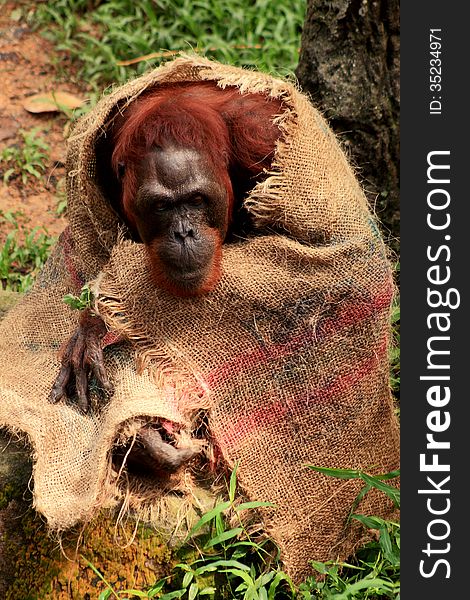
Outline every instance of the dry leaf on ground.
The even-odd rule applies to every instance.
[[[80,107],[84,103],[83,99],[68,92],[60,91],[51,91],[53,92],[36,94],[27,98],[23,103],[23,107],[29,112],[33,113],[54,112],[62,111],[65,112]]]

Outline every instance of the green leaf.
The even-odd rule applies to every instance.
[[[10,178],[15,171],[15,169],[13,168],[9,168],[4,172],[3,179],[4,183],[7,184]]]
[[[252,578],[246,571],[247,570],[242,570],[238,568],[230,568],[223,571],[221,572],[228,572],[241,578],[246,585],[249,586],[254,586],[254,582]],[[249,571],[249,568],[246,569]]]
[[[225,521],[222,515],[223,514],[217,514],[214,519],[216,535],[221,535],[225,530]]]
[[[366,494],[370,491],[371,487],[370,485],[366,484],[359,492],[354,500],[350,509],[350,513],[348,519],[348,521],[351,517],[351,514],[355,512],[356,509]]]
[[[190,566],[188,564],[184,563],[179,563],[175,565],[175,568],[179,568],[182,570],[187,572],[190,571],[192,572],[192,570]]]
[[[365,473],[361,473],[361,477],[368,485],[377,489],[381,491],[387,495],[393,502],[395,506],[400,507],[400,490],[381,481],[378,477],[374,477],[369,475]]]
[[[29,173],[36,177],[37,178],[41,178],[41,173],[31,164],[26,164],[25,166],[24,164],[24,169]]]
[[[236,488],[237,482],[237,478],[238,462],[237,462],[232,472],[230,477],[229,492],[229,498],[232,504],[234,502],[235,498]]]
[[[214,546],[225,541],[233,538],[238,536],[243,531],[243,527],[239,527],[224,532],[219,535],[214,537],[209,540],[205,546],[206,549]]]
[[[166,577],[158,581],[153,585],[152,585],[147,592],[148,598],[152,598],[163,589],[169,577]]]
[[[194,573],[191,571],[187,571],[189,572],[186,572],[183,579],[182,586],[185,588],[187,588],[193,579],[194,577]]]
[[[87,283],[81,288],[80,296],[76,296],[72,294],[66,294],[63,298],[63,302],[70,306],[73,309],[80,310],[91,309],[94,301],[94,297],[93,293]]]
[[[275,600],[275,594],[279,584],[283,581],[287,582],[293,594],[295,592],[295,588],[293,583],[291,579],[286,574],[282,572],[278,572],[271,583],[268,593],[268,600]]]
[[[340,469],[324,467],[320,467],[312,465],[307,465],[308,468],[316,471],[320,472],[329,476],[336,477],[342,479],[352,479],[363,478],[364,475],[375,480],[386,480],[395,478],[400,476],[400,470],[396,470],[387,473],[374,476],[369,475],[362,471],[354,469]]]
[[[396,470],[383,474],[376,475],[375,478],[382,480],[387,480],[399,477],[400,475],[400,468]]]
[[[324,563],[319,561],[311,561],[311,564],[313,568],[321,574],[323,575],[328,574],[329,570],[328,566]]]
[[[336,477],[342,479],[354,479],[361,478],[368,485],[359,494],[356,498],[351,512],[353,512],[364,495],[368,492],[371,487],[378,489],[387,495],[398,508],[400,505],[400,489],[385,483],[381,480],[388,480],[399,476],[401,471],[397,470],[387,473],[373,476],[359,470],[347,469],[337,469],[307,465],[309,469],[317,471],[326,475]]]
[[[254,550],[259,551],[263,550],[263,548],[262,544],[258,544],[252,541],[245,540],[243,541],[238,541],[230,545],[231,548],[244,547],[248,547]]]
[[[249,509],[254,509],[264,507],[273,507],[277,506],[273,503],[269,502],[256,501],[252,501],[254,502],[246,502],[234,507],[234,511],[238,512]]]
[[[80,555],[88,567],[92,569],[92,570],[98,577],[106,586],[107,587],[109,592],[109,596],[108,597],[112,594],[117,598],[119,597],[118,596],[112,587],[98,569],[89,561],[82,555]]]
[[[260,587],[258,590],[258,596],[259,600],[268,600],[268,594],[266,589],[264,588],[266,587]]]
[[[180,598],[185,594],[187,590],[185,589],[182,589],[167,593],[160,597],[159,600],[172,600],[176,598]]]
[[[195,569],[195,575],[201,575],[204,573],[216,571],[220,570],[219,567],[232,569],[238,569],[242,571],[249,571],[251,568],[235,560],[227,560],[221,559],[202,566]]]
[[[63,298],[63,302],[75,310],[83,310],[83,305],[79,297],[75,296],[71,294],[66,294]]]
[[[329,476],[336,477],[342,479],[354,479],[361,478],[361,472],[357,470],[349,469],[338,469],[325,467],[321,467],[310,465],[306,465],[310,469],[322,473]]]
[[[198,593],[199,589],[198,585],[196,583],[192,583],[189,589],[188,598],[188,600],[194,600],[196,597]]]
[[[363,579],[356,582],[354,584],[348,585],[344,593],[338,594],[334,596],[335,600],[349,600],[357,592],[364,589],[369,589],[373,588],[382,591],[390,592],[395,590],[394,589],[399,586],[396,586],[392,583],[387,581],[380,578],[375,578],[371,579]]]
[[[185,541],[192,537],[196,531],[200,530],[202,527],[215,518],[215,516],[220,514],[230,508],[231,502],[227,501],[219,504],[210,511],[204,514],[198,522],[194,526],[187,535]]]
[[[263,586],[264,586],[272,580],[276,574],[276,572],[274,571],[269,571],[271,572],[264,573],[257,579],[258,585]]]
[[[357,520],[363,524],[366,528],[371,529],[376,529],[378,530],[384,527],[386,523],[382,518],[374,516],[367,516],[360,514],[352,514],[351,517]]]
[[[389,532],[386,526],[380,528],[380,534],[379,543],[385,558],[392,564],[395,564],[396,557],[393,551],[393,547]]]

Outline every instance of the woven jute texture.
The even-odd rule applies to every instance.
[[[140,419],[172,423],[187,438],[203,425],[220,468],[231,469],[238,463],[238,481],[246,498],[272,502],[275,506],[261,510],[258,516],[265,531],[278,543],[286,570],[297,580],[310,573],[309,560],[346,559],[362,538],[361,528],[346,520],[361,483],[333,478],[308,469],[307,465],[360,469],[376,475],[399,468],[398,429],[389,388],[390,309],[394,288],[386,249],[363,193],[331,129],[305,96],[287,81],[193,57],[181,57],[113,91],[77,123],[68,143],[68,227],[31,292],[5,317],[0,329],[0,425],[28,435],[34,455],[34,503],[53,529],[62,530],[87,519],[123,496],[123,477],[111,463],[111,448]],[[222,87],[237,86],[241,92],[256,92],[283,99],[284,112],[276,118],[281,134],[269,175],[253,189],[245,202],[258,234],[223,246],[223,278],[213,293],[196,299],[171,297],[151,284],[144,246],[127,240],[121,223],[97,183],[97,149],[116,113],[146,90],[166,82],[212,80]],[[116,391],[105,403],[94,397],[92,411],[85,416],[65,401],[51,406],[46,399],[59,369],[58,348],[76,327],[78,315],[62,302],[62,297],[93,280],[97,311],[123,341],[105,348],[107,369]],[[157,506],[173,495],[172,484],[180,494],[191,493],[192,479],[189,468],[160,490],[157,485],[151,504]],[[394,509],[383,494],[370,492],[356,511],[390,518]],[[139,507],[138,488],[127,493],[128,506]]]

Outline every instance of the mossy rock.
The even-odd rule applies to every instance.
[[[129,519],[124,523],[116,524],[117,519],[114,513],[103,514],[87,526],[65,533],[60,537],[50,534],[42,518],[32,507],[32,495],[29,489],[31,466],[28,449],[19,441],[12,441],[4,431],[0,436],[0,598],[7,600],[42,600],[97,599],[102,591],[107,589],[106,585],[93,568],[98,570],[115,591],[130,589],[145,590],[157,580],[170,574],[176,561],[172,551],[161,537],[152,529]]]
[[[116,526],[116,514],[103,514],[92,523],[58,537],[50,534],[43,519],[32,507],[31,478],[31,452],[27,445],[4,430],[0,430],[0,598],[7,600],[95,600],[107,586],[90,565],[98,570],[115,591],[134,588],[143,590],[149,587],[157,580],[170,574],[176,559],[164,540],[151,529],[137,523],[131,519]],[[0,320],[22,295],[13,292],[0,291]]]

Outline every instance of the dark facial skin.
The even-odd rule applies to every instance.
[[[173,294],[189,296],[207,292],[220,268],[220,247],[226,235],[229,222],[227,191],[211,164],[201,152],[191,149],[170,146],[163,148],[156,148],[146,155],[136,172],[140,184],[131,209],[137,231],[147,248],[153,274],[157,284]]]
[[[148,252],[150,266],[156,285],[174,295],[195,296],[212,290],[220,277],[221,246],[227,233],[229,222],[228,191],[212,165],[202,153],[192,149],[168,146],[164,149],[156,148],[147,154],[139,166],[137,174],[140,184],[131,207],[132,222]],[[71,396],[70,387],[75,388],[78,406],[85,412],[89,409],[88,392],[89,377],[93,375],[99,386],[107,393],[111,393],[112,387],[107,378],[100,343],[106,331],[104,323],[87,309],[82,313],[77,331],[62,349],[62,367],[50,393],[50,401],[56,403],[63,397]]]
[[[213,81],[166,85],[140,97],[111,123],[106,135],[96,141],[97,181],[113,208],[126,224],[133,240],[144,243],[155,287],[172,295],[190,297],[209,293],[215,288],[221,276],[222,247],[230,225],[230,235],[244,232],[245,220],[242,199],[269,167],[279,131],[272,118],[282,112],[282,101],[255,94],[240,95],[236,89],[220,89]],[[101,348],[107,327],[89,308],[82,313],[76,330],[61,351],[61,369],[50,394],[51,403],[67,398],[84,412],[89,410],[89,385],[91,381],[108,395],[112,395],[112,383],[107,377]],[[134,467],[164,481],[164,475],[175,471],[195,454],[198,449],[174,447],[156,424],[141,429],[134,447],[120,448],[125,454],[113,459],[126,459],[131,472]],[[160,144],[147,152],[147,143]],[[246,221],[251,233],[251,221]]]

